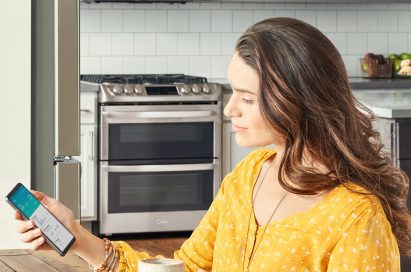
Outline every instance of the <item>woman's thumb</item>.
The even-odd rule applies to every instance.
[[[39,191],[31,190],[31,191],[36,198],[44,205],[47,206],[50,202],[50,197],[49,197],[44,193]]]

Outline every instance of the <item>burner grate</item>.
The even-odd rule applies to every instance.
[[[193,76],[181,74],[147,74],[133,75],[126,74],[122,75],[81,75],[79,80],[83,81],[101,84],[102,83],[107,83],[130,84],[170,84],[179,83],[194,84],[207,83],[207,79],[204,77]]]

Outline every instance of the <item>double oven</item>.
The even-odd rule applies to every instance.
[[[102,83],[100,87],[99,100],[100,147],[99,154],[99,234],[177,231],[186,231],[194,229],[209,207],[220,186],[221,180],[221,85],[207,83],[203,77],[194,82],[179,81],[175,79],[176,75],[163,75],[168,77],[175,76],[170,81],[150,82]]]

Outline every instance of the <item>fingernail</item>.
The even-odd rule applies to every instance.
[[[35,235],[36,234],[38,234],[42,231],[38,228],[34,230]]]
[[[32,221],[28,221],[27,226],[29,227],[33,227],[34,225]]]

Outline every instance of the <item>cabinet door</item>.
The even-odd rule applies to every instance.
[[[96,168],[97,163],[96,152],[96,129],[95,125],[81,125],[81,154],[79,158],[82,167],[81,168],[81,220],[86,221],[93,220],[97,220],[97,191]]]

